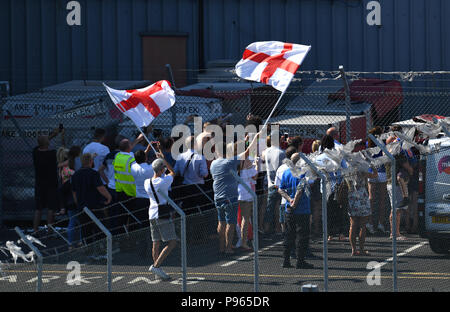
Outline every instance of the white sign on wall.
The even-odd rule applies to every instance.
[[[367,3],[366,9],[370,11],[367,16],[367,24],[370,26],[375,26],[373,25],[380,26],[381,24],[381,4],[377,1],[371,1]]]
[[[66,21],[69,26],[73,26],[75,25],[80,26],[81,24],[81,6],[79,2],[77,1],[71,1],[67,3],[66,9],[71,11],[67,14]]]

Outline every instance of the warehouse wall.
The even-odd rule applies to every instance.
[[[13,93],[27,92],[45,86],[73,79],[142,79],[141,32],[188,33],[187,65],[190,70],[205,66],[210,61],[220,59],[238,60],[249,43],[261,40],[278,40],[312,45],[312,50],[301,69],[308,70],[312,69],[335,70],[342,63],[347,70],[371,71],[450,70],[450,2],[446,0],[381,0],[382,26],[368,26],[366,22],[368,0],[79,0],[82,8],[82,26],[67,26],[66,21],[68,0],[0,0],[0,80],[10,81]],[[199,16],[199,9],[204,13]]]
[[[142,79],[141,32],[175,33],[174,32],[188,33],[188,67],[197,68],[197,24],[198,16],[197,0],[79,0],[81,7],[81,26],[67,26],[66,17],[69,12],[66,8],[68,0],[0,0],[0,33],[3,43],[0,52],[0,80],[10,80],[12,92],[19,93],[33,90],[40,87],[74,79],[118,79],[123,80]]]
[[[336,70],[341,63],[349,70],[372,71],[386,71],[435,70],[450,69],[450,19],[450,0],[380,0],[382,16],[382,26],[369,26],[366,22],[368,11],[366,7],[369,0],[205,0],[205,55],[208,60],[225,58],[239,59],[244,48],[251,42],[265,40],[277,40],[312,45],[312,49],[302,68],[306,70],[313,69]]]

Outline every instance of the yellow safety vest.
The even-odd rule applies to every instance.
[[[134,157],[130,155],[121,153],[117,153],[113,162],[116,192],[125,192],[125,194],[129,196],[136,197],[136,189],[135,182],[134,178],[131,173],[131,166],[135,161]]]

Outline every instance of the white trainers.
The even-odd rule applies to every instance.
[[[152,265],[151,265],[149,269],[149,271],[150,271],[161,278],[163,280],[170,280],[170,276],[165,273],[161,268],[157,268]]]
[[[378,224],[378,228],[377,226],[378,231],[379,231],[383,233],[385,233],[386,232],[384,226],[382,224]]]
[[[370,234],[374,234],[374,229],[372,224],[368,223],[367,222],[366,227]]]

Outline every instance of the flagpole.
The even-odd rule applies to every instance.
[[[266,121],[261,131],[264,130],[264,129],[267,125],[269,120],[275,111],[275,110],[279,104],[288,87],[285,87],[287,88],[283,91],[278,99],[278,100],[275,105],[271,112],[266,120]]]
[[[288,85],[284,91],[282,92],[275,105],[271,112],[266,120],[266,121],[263,126],[263,128],[257,133],[260,133],[265,129],[267,125],[269,120],[275,111],[275,110],[279,104],[289,85]],[[255,136],[252,141],[252,144],[256,137],[258,136]]]
[[[152,148],[155,154],[156,157],[157,153],[157,152],[153,146],[150,141],[144,133],[140,127],[138,127],[135,123],[135,125],[138,129],[140,132],[144,137],[148,143]]]

